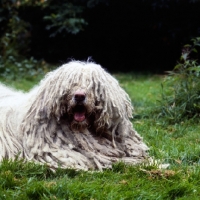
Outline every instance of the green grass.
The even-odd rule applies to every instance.
[[[0,81],[6,85],[9,85],[7,86],[12,87],[20,90],[27,91],[29,90],[37,84],[38,84],[40,80],[41,80],[43,76],[41,75],[39,76],[37,76],[30,79],[22,79],[12,80],[3,78],[2,80],[0,77]]]
[[[156,159],[161,160],[166,163],[170,163],[170,168],[159,170],[154,166],[127,166],[122,163],[115,164],[112,169],[101,172],[86,172],[67,169],[59,169],[54,173],[45,166],[41,166],[33,163],[25,163],[21,160],[9,161],[4,159],[0,166],[0,199],[12,200],[23,199],[47,199],[94,200],[105,199],[110,200],[149,199],[182,199],[200,199],[200,139],[199,135],[200,129],[200,125],[197,120],[192,120],[184,121],[178,124],[169,124],[164,119],[160,119],[153,115],[152,110],[157,106],[161,93],[161,82],[164,80],[162,76],[141,75],[127,74],[116,74],[115,76],[119,81],[121,85],[129,94],[134,104],[135,110],[133,124],[136,129],[150,148],[150,155]],[[8,84],[24,90],[27,90],[37,83],[39,78],[29,81],[25,80],[10,82]]]

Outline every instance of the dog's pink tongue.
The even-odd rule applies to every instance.
[[[81,122],[85,120],[85,113],[83,112],[76,112],[74,115],[74,119],[79,122]]]

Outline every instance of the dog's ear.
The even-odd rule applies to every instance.
[[[54,102],[52,104],[46,103],[44,103],[44,99],[41,99],[40,102],[34,102],[34,103],[30,109],[28,115],[30,115],[34,118],[36,119],[41,123],[52,118],[53,115],[57,120],[60,120],[61,116],[62,116],[66,113],[67,107],[67,95],[62,95],[64,96],[54,98]],[[38,105],[37,107],[34,105]]]

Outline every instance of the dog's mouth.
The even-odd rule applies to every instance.
[[[79,105],[75,106],[74,110],[73,114],[74,112],[74,120],[78,122],[81,122],[85,120],[86,116],[86,108],[82,105]]]

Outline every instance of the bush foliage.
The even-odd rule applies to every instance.
[[[31,57],[30,53],[31,31],[32,27],[31,23],[27,20],[27,16],[30,12],[34,15],[36,15],[38,11],[43,14],[42,19],[44,21],[45,27],[49,34],[49,37],[53,37],[60,33],[64,34],[66,32],[75,34],[82,30],[87,23],[82,16],[83,9],[84,11],[84,6],[78,5],[74,2],[62,0],[59,1],[51,0],[46,1],[42,0],[38,1],[28,0],[2,0],[0,3],[0,73],[2,77],[16,78],[17,77],[19,78],[23,77],[36,75],[42,71],[42,69],[38,70],[39,64],[35,59]],[[97,1],[86,0],[87,3],[94,2],[99,2]]]
[[[200,116],[200,65],[197,59],[192,59],[194,53],[198,53],[197,49],[200,45],[200,38],[196,38],[191,41],[193,41],[193,45],[185,45],[182,51],[182,56],[181,54],[180,62],[174,67],[173,71],[168,72],[168,75],[165,81],[162,85],[162,97],[160,101],[159,111],[159,116],[164,116],[168,121],[173,123],[180,122],[185,119],[194,118]]]

